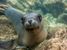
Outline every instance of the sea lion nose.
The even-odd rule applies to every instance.
[[[30,20],[28,21],[31,26],[32,21],[33,20]]]

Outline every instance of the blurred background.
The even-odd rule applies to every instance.
[[[13,7],[20,10],[24,13],[32,12],[36,12],[42,14],[44,16],[42,17],[46,17],[45,18],[48,22],[50,26],[54,26],[59,25],[57,23],[65,24],[66,26],[67,22],[67,0],[8,0],[8,3]]]

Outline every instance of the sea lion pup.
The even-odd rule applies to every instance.
[[[42,16],[40,14],[34,13],[28,13],[30,14],[25,14],[24,17],[21,18],[21,20],[25,30],[24,33],[23,41],[24,45],[32,49],[33,48],[34,48],[40,43],[46,39],[47,35],[46,30],[45,32],[44,25],[42,20]]]

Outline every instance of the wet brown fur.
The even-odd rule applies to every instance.
[[[33,47],[37,46],[37,45],[46,39],[47,35],[47,33],[44,28],[43,22],[41,20],[41,23],[38,28],[36,28],[32,30],[25,30],[24,34],[25,33],[23,40],[23,42],[26,46]]]

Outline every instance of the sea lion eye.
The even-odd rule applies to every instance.
[[[24,24],[25,19],[22,17],[21,20],[22,24]]]
[[[39,13],[38,16],[37,16],[40,22],[42,21],[42,17]]]

